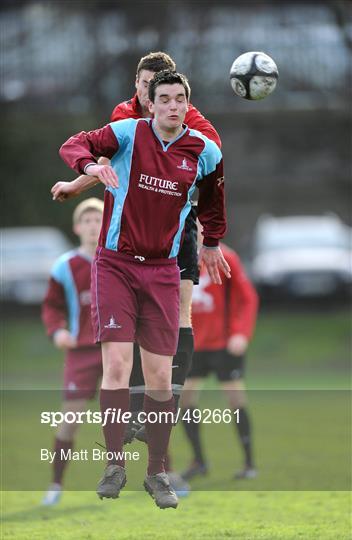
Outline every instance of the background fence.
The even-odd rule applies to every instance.
[[[136,64],[140,57],[152,50],[165,50],[175,58],[179,70],[188,74],[192,87],[192,101],[215,125],[222,137],[227,181],[230,240],[240,251],[245,252],[256,220],[262,212],[282,214],[335,212],[349,222],[348,186],[350,174],[349,152],[351,128],[350,102],[352,23],[350,2],[324,2],[173,2],[55,2],[4,2],[1,9],[1,111],[3,120],[0,134],[2,147],[5,202],[2,213],[4,225],[56,224],[70,232],[69,217],[73,203],[63,207],[50,203],[49,188],[57,179],[73,178],[72,174],[59,159],[57,151],[60,144],[73,132],[95,128],[107,122],[115,104],[133,95]],[[274,58],[279,67],[280,77],[277,89],[273,95],[261,102],[248,102],[234,96],[229,83],[229,69],[235,57],[247,50],[263,50]]]

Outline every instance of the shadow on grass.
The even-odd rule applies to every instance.
[[[103,501],[97,501],[96,504],[91,504],[75,505],[70,507],[60,504],[50,507],[44,507],[39,504],[31,507],[25,510],[9,513],[2,513],[2,523],[30,522],[39,521],[48,521],[70,516],[70,515],[74,515],[75,518],[80,517],[83,519],[85,514],[95,512],[103,513],[108,509],[109,503],[107,499]],[[128,491],[123,494],[125,499],[126,496],[134,498],[139,496],[141,492],[137,491]]]
[[[98,505],[89,504],[91,505],[74,506],[72,508],[56,506],[50,507],[34,506],[26,510],[5,514],[2,517],[3,523],[10,522],[24,522],[52,520],[65,516],[73,515],[76,517],[87,512],[104,512],[105,508]]]

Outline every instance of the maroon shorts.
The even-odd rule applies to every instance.
[[[178,338],[180,273],[175,259],[143,259],[99,247],[92,268],[92,319],[96,342],[136,342],[146,350],[156,354],[172,356],[176,353]]]
[[[88,347],[86,348],[74,349],[68,350],[65,357],[64,374],[64,400],[85,399],[91,399],[95,397],[98,383],[103,373],[101,351],[100,347]]]

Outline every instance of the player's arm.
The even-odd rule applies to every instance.
[[[73,198],[79,195],[86,190],[90,189],[100,183],[99,178],[92,176],[85,175],[81,175],[74,180],[69,182],[61,181],[57,182],[51,189],[52,199],[61,202]],[[110,165],[110,160],[104,157],[100,157],[97,162],[101,165]]]
[[[185,120],[185,124],[186,123],[190,129],[194,129],[199,131],[208,138],[216,143],[220,149],[222,145],[220,137],[214,126],[212,125],[210,121],[205,118],[200,112],[200,111],[190,104]]]
[[[228,283],[228,342],[227,346],[228,350],[231,354],[238,355],[244,354],[247,348],[254,331],[257,316],[258,306],[258,296],[254,288],[246,274],[239,258],[234,252],[229,252],[226,257],[231,269],[231,278]]]
[[[74,348],[76,345],[76,340],[67,329],[67,313],[64,288],[54,277],[51,277],[49,281],[47,292],[42,305],[41,315],[43,323],[46,329],[47,335],[52,338],[55,345],[61,349]]]
[[[217,157],[218,162],[211,167],[211,171],[200,179],[197,185],[199,189],[198,210],[198,218],[203,228],[203,245],[200,250],[199,257],[199,265],[204,263],[208,271],[210,277],[214,283],[221,284],[220,269],[228,279],[231,275],[230,268],[223,255],[219,245],[219,241],[224,235],[226,231],[226,218],[224,194],[224,187],[223,164],[219,149]]]
[[[99,179],[95,177],[86,175],[81,175],[74,180],[69,182],[61,181],[57,182],[51,189],[52,199],[61,202],[76,197],[85,191],[91,188],[100,183]]]
[[[83,174],[74,180],[70,182],[58,181],[51,189],[53,199],[61,202],[76,197],[85,191],[90,189],[95,186],[101,181],[99,178],[92,176]],[[125,103],[118,104],[113,111],[111,117],[111,121],[116,121],[130,118],[129,117],[130,111],[126,109]],[[110,161],[108,158],[101,156],[98,160],[99,165],[110,165]]]
[[[92,177],[96,176],[106,187],[118,188],[118,179],[116,173],[110,165],[98,164],[95,156],[104,156],[109,159],[118,151],[119,147],[116,137],[110,125],[107,125],[100,129],[88,132],[81,132],[73,136],[64,143],[60,149],[60,155],[67,165],[80,174],[85,174]]]

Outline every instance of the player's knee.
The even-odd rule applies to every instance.
[[[197,392],[191,389],[189,385],[189,380],[187,380],[180,397],[180,406],[184,409],[195,407],[197,403]]]
[[[120,385],[123,382],[124,378],[124,371],[116,367],[106,370],[105,370],[103,381],[104,379],[104,383],[112,384],[116,384]]]
[[[171,370],[167,367],[162,367],[150,374],[149,379],[149,385],[147,386],[153,387],[157,390],[171,390]]]
[[[158,388],[162,390],[170,390],[171,388],[171,375],[169,372],[163,371],[162,372],[158,374],[157,379]]]
[[[79,427],[80,426],[76,423],[69,423],[63,422],[59,427],[57,431],[57,436],[60,440],[67,441],[72,441]]]
[[[241,380],[237,381],[233,381],[232,384],[227,384],[224,389],[227,395],[230,407],[236,409],[245,407],[247,403],[246,394],[243,384]]]
[[[180,406],[181,408],[186,410],[190,408],[194,408],[196,406],[197,402],[197,400],[196,399],[192,399],[191,397],[184,394],[184,392],[182,392],[180,400]]]
[[[230,399],[229,402],[231,409],[240,409],[245,407],[246,405],[246,400],[244,399]]]
[[[124,380],[129,378],[129,364],[124,358],[120,357],[121,358],[116,358],[107,360],[104,365],[104,378],[105,382],[112,383],[122,383]]]

